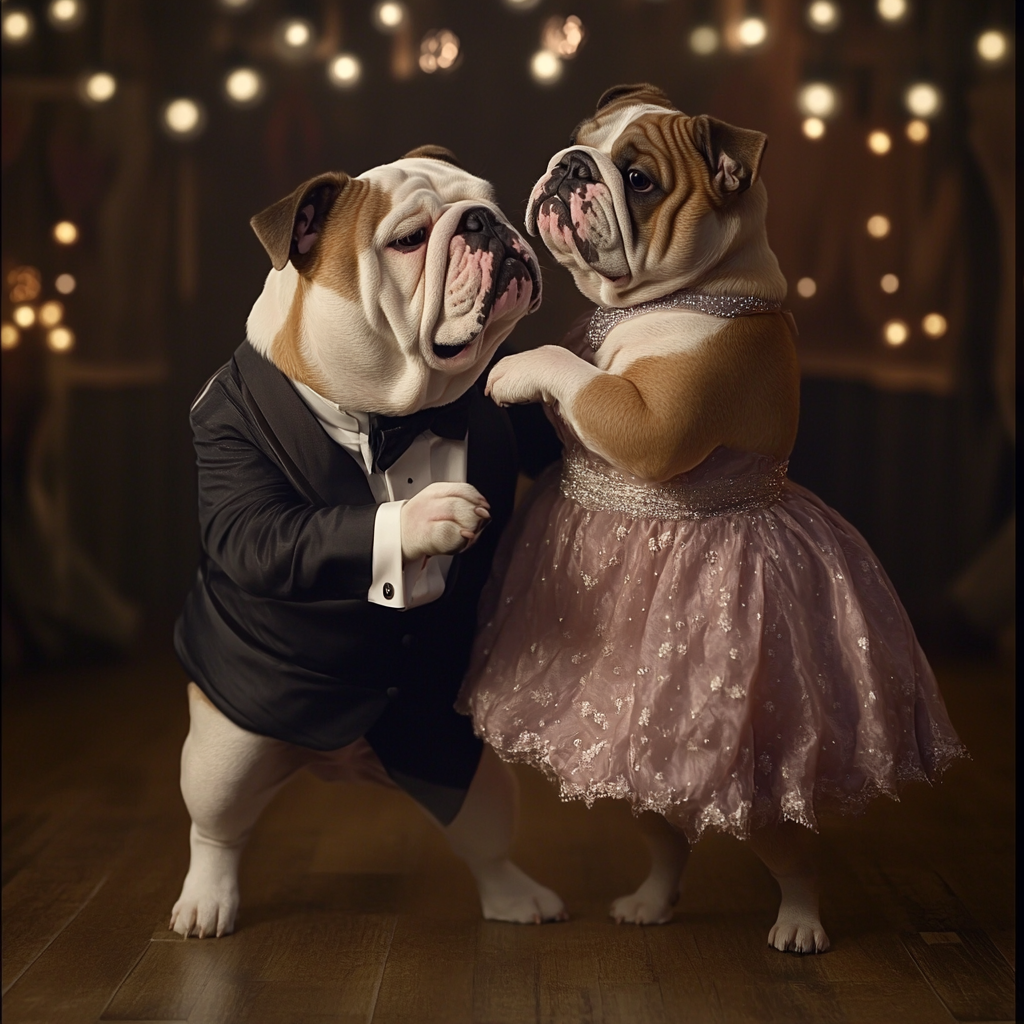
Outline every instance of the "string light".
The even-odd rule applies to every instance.
[[[802,123],[802,132],[808,139],[817,140],[823,137],[826,131],[826,126],[824,121],[817,117],[808,117]]]
[[[693,29],[689,36],[689,45],[692,52],[701,56],[707,56],[718,50],[720,43],[720,37],[718,31],[710,25],[701,25]]]
[[[20,332],[17,327],[9,323],[3,323],[0,327],[0,348],[6,351],[15,348],[18,344],[20,340]]]
[[[279,22],[275,29],[273,40],[275,52],[284,60],[290,62],[300,61],[309,55],[315,42],[313,27],[307,20],[300,18],[290,18]]]
[[[261,100],[265,91],[264,79],[256,69],[245,67],[240,67],[229,72],[224,81],[224,90],[229,100],[237,106],[253,106]]]
[[[91,104],[101,104],[109,101],[116,94],[118,85],[116,78],[108,72],[96,72],[87,75],[82,79],[79,90],[82,99]]]
[[[903,320],[895,319],[887,322],[883,328],[883,337],[888,344],[895,347],[902,345],[907,341],[910,332],[907,324]]]
[[[68,328],[63,326],[59,326],[52,329],[48,332],[46,342],[49,349],[54,352],[63,353],[69,351],[73,348],[75,341],[74,333]]]
[[[885,215],[877,214],[869,218],[866,225],[868,234],[872,237],[878,239],[886,237],[890,233],[891,227],[890,221]]]
[[[181,97],[170,101],[165,105],[162,115],[162,122],[165,128],[171,136],[182,141],[196,137],[201,133],[205,124],[205,113],[203,107],[196,100],[186,97]]]
[[[756,17],[749,17],[741,21],[737,29],[737,38],[743,47],[752,48],[758,46],[764,42],[767,37],[767,26],[763,19]]]
[[[906,134],[909,140],[917,145],[927,141],[930,133],[929,127],[926,121],[918,119],[913,119],[906,124]]]
[[[62,273],[55,279],[55,288],[60,294],[67,295],[71,294],[75,291],[77,284],[76,279],[69,273]]]
[[[433,73],[438,70],[448,70],[452,68],[458,59],[460,51],[460,42],[457,36],[449,30],[445,29],[435,32],[428,33],[421,42],[421,51],[419,59],[419,66],[425,73]]]
[[[45,327],[53,327],[59,324],[63,318],[64,312],[64,308],[63,304],[55,300],[51,300],[46,302],[39,308],[38,319],[41,325]]]
[[[832,117],[836,112],[838,106],[836,93],[832,86],[822,82],[811,82],[802,87],[798,93],[797,102],[800,111],[808,117],[825,118]]]
[[[804,298],[810,298],[814,296],[817,290],[817,285],[813,278],[807,277],[801,277],[796,284],[796,289],[799,295]]]
[[[79,235],[79,231],[76,225],[70,221],[64,220],[55,224],[52,230],[53,237],[58,244],[70,246],[78,240]]]
[[[12,318],[17,326],[26,329],[32,326],[36,320],[36,311],[32,306],[26,305],[15,306],[12,314]]]
[[[892,273],[888,273],[883,275],[880,281],[880,288],[887,294],[893,294],[897,292],[900,286],[900,282],[898,276]]]
[[[917,118],[932,118],[940,111],[942,100],[941,93],[933,84],[925,82],[919,82],[911,85],[904,94],[904,103],[908,112]]]
[[[61,31],[69,31],[79,26],[84,20],[86,12],[85,5],[78,0],[52,0],[47,10],[48,19],[53,27]]]
[[[557,16],[548,19],[545,23],[542,33],[542,47],[562,59],[572,59],[582,44],[584,37],[584,29],[581,21],[576,15],[571,15],[563,19]]]
[[[922,319],[922,328],[927,335],[933,338],[937,338],[941,337],[946,333],[948,326],[946,318],[942,315],[938,313],[929,313]]]
[[[906,0],[877,0],[876,9],[879,16],[885,21],[892,23],[898,23],[905,19],[909,13],[909,5]]]
[[[4,44],[15,46],[27,44],[34,34],[35,28],[34,18],[28,10],[21,8],[9,8],[4,11],[0,23],[0,34]]]
[[[1001,62],[1008,56],[1010,48],[1008,36],[1004,32],[992,29],[984,32],[978,36],[975,46],[977,55],[986,63],[997,64]]]
[[[891,138],[887,132],[880,130],[875,130],[868,135],[867,142],[868,148],[877,155],[885,155],[890,151],[892,144]]]
[[[387,0],[387,2],[378,3],[373,10],[373,21],[379,30],[386,33],[392,33],[398,30],[408,18],[408,12],[404,3]]]
[[[358,84],[362,74],[361,62],[353,54],[343,53],[333,58],[328,64],[328,79],[336,88],[351,88]]]
[[[530,64],[530,70],[535,81],[544,84],[552,84],[560,78],[562,73],[562,63],[556,55],[548,50],[542,48],[532,56]]]
[[[816,0],[808,6],[806,14],[808,22],[813,29],[820,32],[831,32],[838,27],[840,20],[840,11],[837,5],[829,0]]]

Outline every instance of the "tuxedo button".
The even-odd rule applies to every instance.
[[[399,694],[399,688],[395,687],[389,687],[386,691],[386,696],[391,699],[395,699]]]
[[[410,648],[414,644],[415,640],[415,636],[412,634],[406,634],[401,637],[401,645],[406,648]]]
[[[385,599],[390,600],[394,597],[395,590],[394,587],[390,582],[386,582],[383,586],[382,591]]]

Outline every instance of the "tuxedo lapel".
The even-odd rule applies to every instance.
[[[243,398],[249,411],[292,485],[312,504],[322,506],[374,504],[374,500],[364,473],[351,455],[330,439],[282,372],[245,341],[234,352],[234,358],[243,382]]]

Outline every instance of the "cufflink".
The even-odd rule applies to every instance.
[[[390,600],[394,597],[395,590],[393,585],[389,582],[383,584],[382,592],[385,599]]]

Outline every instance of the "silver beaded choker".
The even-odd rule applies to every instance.
[[[690,309],[713,316],[727,318],[777,312],[782,309],[781,301],[764,299],[754,296],[713,295],[693,292],[684,289],[666,296],[627,307],[597,307],[588,325],[586,337],[592,349],[597,350],[614,327],[625,321],[649,312],[680,308]]]

